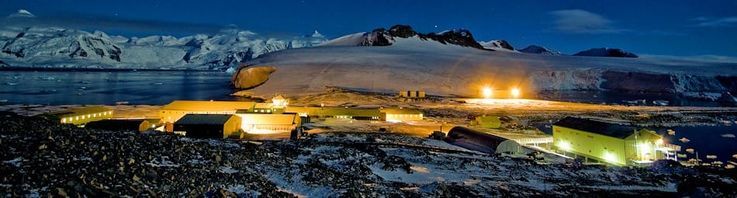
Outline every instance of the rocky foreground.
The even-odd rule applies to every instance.
[[[122,131],[99,131],[58,124],[52,120],[41,117],[25,117],[7,113],[0,116],[0,196],[51,196],[55,195],[78,196],[229,196],[250,197],[257,196],[280,197],[302,196],[323,197],[348,196],[352,197],[369,196],[407,197],[546,196],[560,197],[581,194],[620,194],[634,196],[655,196],[700,195],[722,197],[733,197],[737,195],[734,176],[707,173],[668,163],[660,163],[651,168],[611,168],[596,166],[582,166],[574,163],[544,164],[529,160],[487,155],[455,147],[436,140],[381,133],[337,133],[313,135],[305,140],[293,141],[252,142],[228,140],[198,140],[163,134],[144,134]]]

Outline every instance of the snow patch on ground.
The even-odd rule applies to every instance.
[[[22,157],[19,157],[15,158],[11,160],[9,160],[3,161],[4,164],[8,164],[15,167],[20,167],[22,165],[23,159]]]

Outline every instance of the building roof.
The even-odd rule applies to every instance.
[[[226,123],[230,118],[234,116],[235,115],[225,114],[188,114],[183,117],[177,121],[174,123],[178,125],[184,124],[193,125],[221,125]]]
[[[418,110],[413,109],[401,108],[386,108],[379,110],[383,113],[390,114],[422,114],[422,112]]]
[[[63,111],[55,113],[53,113],[53,115],[64,116],[62,115],[79,114],[84,114],[97,113],[109,111],[112,109],[102,106],[87,106],[85,107],[73,108]]]
[[[173,110],[196,111],[233,111],[241,109],[249,109],[254,108],[255,102],[229,101],[193,101],[181,100],[177,100],[168,104],[161,108],[163,110]]]
[[[358,117],[362,116],[367,117],[380,116],[380,112],[379,109],[373,108],[356,108],[334,107],[287,107],[284,112],[297,113],[305,113],[310,115],[327,116],[334,116],[341,115]]]
[[[573,117],[567,117],[553,124],[556,126],[564,127],[588,132],[616,138],[623,139],[635,133],[636,132],[636,128],[632,126],[611,123],[588,119]]]
[[[256,103],[254,106],[254,108],[261,109],[267,109],[272,108],[274,107],[273,103]]]
[[[455,127],[451,128],[446,139],[455,144],[460,146],[477,150],[485,152],[496,152],[499,145],[506,141],[514,141],[509,139],[488,133],[460,126]]]
[[[282,114],[270,114],[248,113],[240,114],[243,123],[247,123],[263,125],[289,125],[294,124],[297,114],[292,113]]]

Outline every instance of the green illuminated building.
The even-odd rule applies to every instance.
[[[645,164],[659,159],[663,159],[672,154],[671,151],[663,142],[662,137],[653,131],[645,129],[638,129],[632,126],[610,123],[588,119],[571,117],[567,117],[553,124],[553,136],[555,148],[566,155],[584,158],[588,160],[593,160],[619,166],[630,165]]]

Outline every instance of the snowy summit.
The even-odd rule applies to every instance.
[[[23,18],[23,17],[28,18],[37,17],[29,11],[24,9],[20,9],[15,13],[11,14],[7,17],[12,18],[18,17]]]

